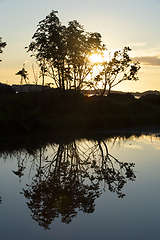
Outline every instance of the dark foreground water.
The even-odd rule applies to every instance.
[[[46,146],[42,144],[37,148],[9,150],[1,151],[0,166],[0,239],[5,240],[26,240],[30,239],[47,240],[53,239],[74,240],[90,239],[95,240],[99,239],[146,240],[160,239],[160,141],[159,137],[154,135],[148,136],[144,136],[138,137],[133,136],[128,139],[117,138],[107,139],[88,140],[84,139],[66,143],[53,143]]]

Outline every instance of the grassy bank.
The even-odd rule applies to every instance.
[[[104,103],[100,104],[100,97],[88,97],[74,91],[70,91],[62,96],[59,91],[49,91],[34,93],[2,94],[0,96],[0,128],[1,136],[22,135],[52,134],[69,132],[73,132],[106,130],[126,128],[140,127],[158,125],[160,124],[160,96],[153,95],[149,95],[136,99],[130,94],[110,94],[106,100],[105,96],[102,100]]]

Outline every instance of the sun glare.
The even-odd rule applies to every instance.
[[[109,55],[108,51],[104,51],[103,56],[100,54],[92,54],[90,57],[91,62],[94,63],[102,63],[103,61],[107,61],[108,63],[109,59],[110,53]]]
[[[103,62],[103,57],[99,54],[92,54],[90,57],[91,62],[94,63],[99,63]]]

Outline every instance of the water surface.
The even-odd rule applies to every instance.
[[[139,137],[133,136],[127,139],[118,137],[107,139],[103,138],[99,138],[92,140],[81,139],[65,143],[40,144],[35,148],[26,149],[21,147],[16,149],[1,151],[0,166],[0,239],[6,240],[21,239],[62,239],[66,240],[71,239],[108,239],[139,240],[143,239],[147,240],[160,238],[160,212],[159,208],[160,196],[159,186],[160,180],[160,141],[158,136],[153,135],[147,136],[144,135]]]

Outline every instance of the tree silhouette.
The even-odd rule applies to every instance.
[[[90,87],[95,89],[98,95],[100,95],[100,105],[103,101],[103,97],[105,93],[106,95],[106,90],[108,90],[107,96],[108,96],[112,88],[124,81],[137,81],[138,79],[137,74],[140,68],[140,66],[138,62],[132,62],[131,58],[129,56],[129,51],[131,51],[132,50],[128,47],[124,47],[124,49],[123,50],[119,50],[114,52],[113,57],[110,57],[110,59],[106,61],[102,61],[102,63],[98,63],[101,67],[97,75],[90,80],[86,84]]]
[[[101,42],[101,35],[98,33],[91,33],[85,32],[83,26],[79,24],[76,20],[69,22],[67,27],[61,24],[60,20],[57,16],[57,11],[51,11],[51,13],[43,20],[39,22],[38,27],[32,38],[34,41],[30,43],[28,48],[28,52],[32,52],[32,56],[36,56],[37,62],[41,69],[41,73],[45,68],[45,75],[51,77],[54,81],[54,85],[57,86],[64,94],[64,90],[73,89],[81,89],[83,86],[84,80],[88,74],[92,72],[92,68],[88,58],[89,55],[94,52],[101,52],[105,49],[105,45]],[[44,74],[42,74],[43,78],[44,83]]]
[[[92,213],[95,209],[95,201],[108,186],[110,192],[115,192],[119,198],[123,198],[126,195],[121,191],[128,180],[135,181],[135,176],[133,171],[134,165],[133,163],[121,162],[110,154],[109,154],[107,146],[104,140],[99,140],[89,143],[87,141],[79,142],[75,141],[69,144],[52,145],[53,152],[50,157],[45,155],[47,150],[40,148],[39,153],[33,161],[32,164],[36,161],[37,170],[31,185],[27,185],[27,189],[23,189],[23,194],[28,200],[27,204],[32,213],[32,218],[37,221],[39,225],[48,230],[52,221],[60,216],[61,216],[61,221],[65,223],[70,223],[73,218],[77,216],[79,210],[88,213]]]
[[[103,103],[102,99],[108,88],[108,95],[112,88],[123,81],[130,80],[138,80],[137,74],[140,68],[139,62],[132,62],[132,61],[128,54],[131,49],[129,47],[125,47],[121,50],[115,51],[113,55],[109,60],[95,63],[91,63],[88,57],[95,53],[104,56],[104,51],[106,50],[106,46],[102,42],[102,37],[98,32],[93,33],[85,31],[83,26],[78,21],[74,20],[69,22],[68,26],[62,25],[57,15],[58,12],[52,10],[50,14],[43,20],[39,22],[37,29],[32,38],[33,40],[29,45],[28,52],[33,52],[31,56],[35,56],[40,69],[40,76],[42,76],[42,85],[44,85],[44,77],[48,76],[52,78],[54,82],[54,86],[58,87],[64,95],[65,90],[72,89],[76,89],[80,90],[88,88],[95,89],[100,96],[100,103]],[[96,65],[98,73],[94,72]]]

